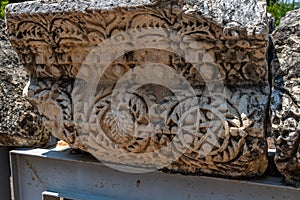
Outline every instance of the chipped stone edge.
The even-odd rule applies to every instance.
[[[267,26],[267,21],[266,2],[263,0],[230,0],[232,1],[224,0],[170,0],[166,1],[156,0],[102,0],[39,0],[33,1],[6,5],[6,15],[8,18],[16,16],[25,15],[44,14],[55,13],[80,12],[85,13],[89,11],[98,10],[106,11],[118,8],[126,8],[142,6],[152,6],[159,5],[166,8],[169,5],[180,8],[187,13],[204,15],[204,16],[209,18],[222,25],[226,25],[228,23],[236,22],[238,27],[245,27],[247,28],[259,25]],[[240,18],[244,15],[244,19]]]

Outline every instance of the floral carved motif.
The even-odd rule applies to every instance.
[[[12,43],[19,54],[31,77],[28,95],[30,101],[44,118],[44,125],[57,137],[66,141],[74,148],[80,148],[89,152],[101,161],[129,165],[146,169],[164,168],[172,171],[188,173],[206,173],[215,175],[238,176],[254,176],[263,174],[267,166],[267,151],[265,138],[269,99],[268,70],[265,59],[267,44],[267,29],[263,20],[249,22],[233,20],[234,16],[229,15],[229,21],[219,21],[222,10],[215,9],[213,1],[209,1],[209,11],[200,3],[189,8],[191,1],[177,1],[173,5],[161,3],[141,4],[133,6],[116,6],[125,2],[119,1],[114,5],[94,5],[90,2],[78,1],[84,11],[73,7],[63,0],[60,4],[26,3],[9,7],[7,14],[8,32]],[[38,8],[28,16],[16,15],[13,10],[42,4],[46,8],[51,7],[52,12],[45,14]],[[53,12],[60,6],[70,5],[70,10]],[[260,9],[259,3],[255,9]]]

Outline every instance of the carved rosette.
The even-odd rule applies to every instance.
[[[176,1],[171,4],[142,2],[137,5],[126,6],[122,0],[113,5],[108,5],[103,1],[95,6],[91,2],[80,1],[73,3],[63,1],[59,4],[45,4],[37,2],[12,5],[7,8],[7,20],[10,39],[32,78],[28,93],[30,101],[44,118],[44,124],[53,135],[68,142],[72,147],[86,150],[102,161],[128,165],[148,169],[166,168],[173,171],[188,173],[203,173],[233,177],[242,176],[248,177],[261,175],[267,167],[267,150],[265,138],[269,98],[268,70],[265,59],[267,40],[267,29],[261,17],[259,21],[246,22],[234,20],[234,16],[230,16],[229,21],[222,25],[219,19],[223,12],[211,1],[206,5],[199,4],[191,7],[191,1]],[[15,10],[40,6],[50,10],[46,15],[38,9],[30,14],[17,15]],[[58,12],[58,6],[69,5],[70,10]],[[254,7],[263,15],[260,2]],[[75,5],[81,5],[83,10],[76,10]]]

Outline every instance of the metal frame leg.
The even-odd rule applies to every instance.
[[[0,147],[0,185],[1,185],[0,189],[0,193],[1,199],[6,200],[11,200],[10,183],[10,172],[9,168],[10,164],[9,159],[9,151],[7,147]]]
[[[60,197],[60,195],[58,193],[45,191],[42,193],[43,200],[74,200],[72,199]]]

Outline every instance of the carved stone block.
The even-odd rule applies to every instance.
[[[300,180],[300,99],[300,10],[290,11],[282,20],[280,24],[276,29],[272,35],[276,52],[273,64],[274,73],[273,81],[272,104],[272,129],[276,142],[276,152],[275,161],[279,170],[286,178],[289,182]]]
[[[45,119],[44,124],[53,135],[68,142],[72,147],[82,149],[89,152],[97,158],[113,167],[122,168],[112,163],[125,164],[145,170],[165,168],[175,172],[212,174],[233,177],[249,177],[261,175],[267,167],[267,149],[265,137],[267,124],[269,96],[268,69],[265,58],[268,39],[268,30],[264,20],[265,12],[265,1],[199,1],[185,0],[163,1],[150,0],[128,1],[112,1],[41,1],[11,5],[7,7],[7,20],[10,39],[31,77],[31,81],[28,92],[28,97]]]
[[[46,131],[42,124],[42,118],[36,112],[35,114],[33,106],[22,96],[23,89],[29,80],[27,76],[24,68],[20,62],[16,53],[13,49],[5,33],[5,22],[0,19],[0,92],[0,146],[30,147],[44,144],[48,142],[50,135],[50,133]]]

